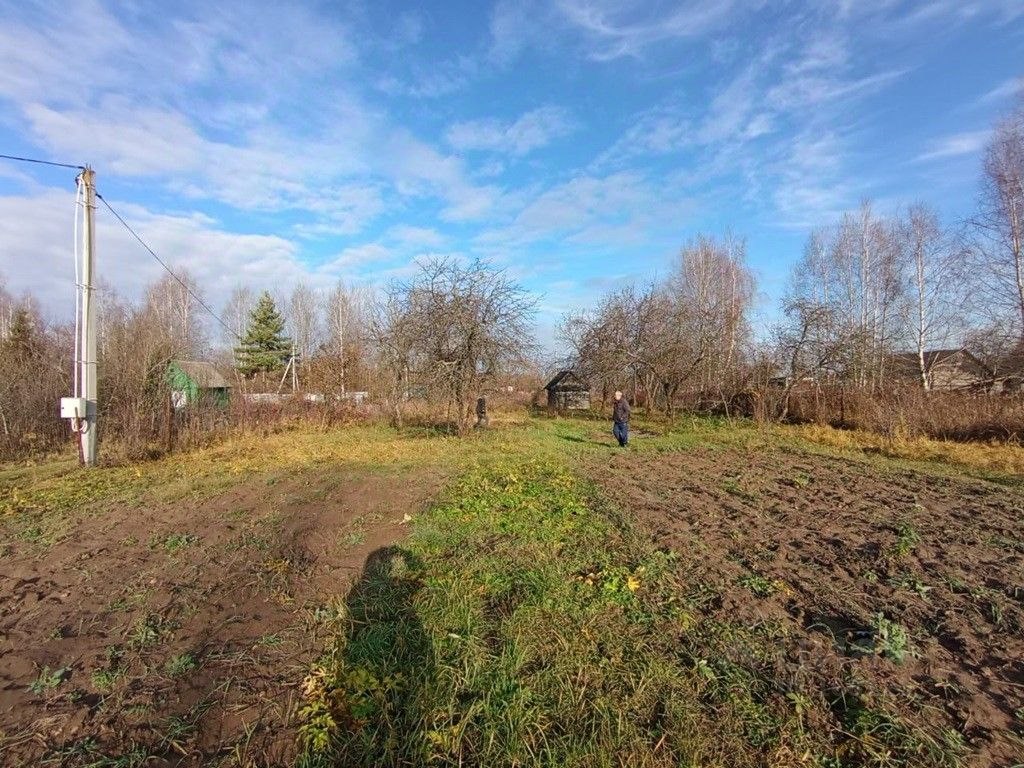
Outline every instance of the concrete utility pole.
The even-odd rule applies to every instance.
[[[82,203],[83,207],[82,258],[77,289],[80,293],[76,366],[78,370],[78,385],[73,397],[61,399],[61,416],[71,420],[73,430],[78,433],[80,460],[86,466],[95,466],[97,455],[97,338],[96,305],[94,293],[95,258],[95,233],[94,218],[96,206],[95,172],[89,167],[83,169],[78,179],[83,191]]]
[[[82,173],[85,191],[83,239],[81,328],[82,339],[81,346],[82,357],[81,366],[82,397],[86,400],[86,421],[80,433],[82,462],[88,466],[94,465],[97,457],[97,338],[96,305],[94,290],[95,260],[95,234],[94,217],[96,208],[95,171],[87,167]]]

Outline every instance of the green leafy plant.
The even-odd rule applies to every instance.
[[[872,639],[875,652],[900,664],[908,655],[914,655],[908,633],[903,626],[886,618],[882,613],[878,613],[875,617],[872,628]]]
[[[68,666],[61,667],[51,670],[49,666],[44,666],[35,680],[28,686],[28,690],[37,695],[41,695],[50,690],[57,688],[70,674],[71,668]]]
[[[760,574],[752,573],[740,578],[738,583],[759,597],[767,597],[776,593],[781,589],[781,585],[779,581],[775,579],[770,579]]]
[[[197,668],[198,663],[195,657],[192,653],[186,652],[172,657],[164,664],[164,669],[167,674],[172,677],[178,677],[188,673]]]
[[[897,538],[896,542],[891,551],[892,556],[897,559],[903,558],[913,552],[920,540],[920,536],[914,526],[908,522],[904,522],[899,525],[896,530]]]

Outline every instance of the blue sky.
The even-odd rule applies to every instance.
[[[685,240],[701,231],[744,235],[760,287],[759,318],[767,322],[811,225],[827,223],[869,196],[883,212],[922,199],[952,219],[970,212],[976,196],[981,150],[995,118],[1010,107],[1024,72],[1024,0],[842,0],[644,3],[589,1],[406,4],[336,2],[289,8],[280,3],[0,2],[0,152],[94,165],[100,190],[167,261],[192,271],[215,307],[240,283],[284,293],[299,280],[324,288],[339,279],[372,286],[407,273],[415,259],[430,255],[481,256],[502,265],[540,296],[540,341],[553,348],[553,329],[564,311],[589,304],[611,286],[664,274]],[[73,172],[0,162],[0,274],[13,291],[33,291],[59,317],[72,300]],[[101,211],[98,238],[101,277],[107,286],[132,299],[158,274],[158,266]]]

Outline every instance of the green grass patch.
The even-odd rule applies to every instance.
[[[679,637],[694,627],[692,616],[675,595],[673,556],[641,547],[587,486],[544,448],[565,431],[557,429],[540,433],[530,452],[493,458],[469,470],[430,513],[419,518],[409,543],[375,552],[335,620],[335,634],[323,657],[305,680],[301,765],[461,764],[505,766],[704,765],[729,757],[732,765],[757,764],[757,755],[806,741],[793,707],[741,664],[722,658],[700,659],[680,650]],[[724,642],[744,642],[731,634]]]

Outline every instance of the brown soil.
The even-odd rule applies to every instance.
[[[148,765],[289,765],[296,751],[295,722],[304,672],[320,649],[326,626],[371,552],[404,536],[403,515],[416,513],[442,484],[437,472],[376,473],[340,470],[283,479],[260,477],[205,502],[106,510],[79,520],[69,537],[44,550],[25,546],[6,553],[0,564],[0,761],[4,766],[89,764],[114,755]],[[43,670],[61,672],[44,681]]]
[[[618,507],[632,515],[658,546],[677,552],[686,584],[710,586],[719,596],[704,607],[709,619],[752,626],[774,623],[779,629],[790,689],[818,691],[828,728],[849,728],[840,693],[853,693],[934,734],[951,727],[964,734],[970,766],[1006,766],[1024,763],[1024,566],[1024,493],[982,481],[933,476],[879,465],[777,451],[701,450],[673,453],[617,453],[610,463],[595,468],[594,476]],[[884,642],[877,630],[879,613],[909,631],[910,651],[901,662],[883,652]]]

